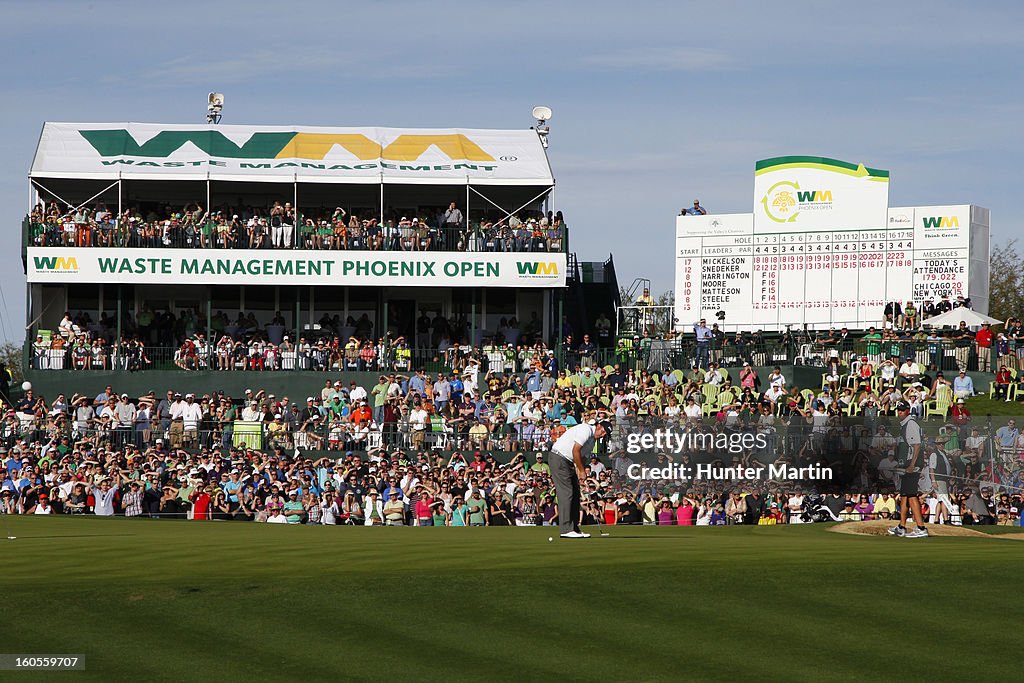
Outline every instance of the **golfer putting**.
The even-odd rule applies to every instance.
[[[588,477],[585,460],[590,457],[596,440],[605,438],[611,431],[611,423],[607,420],[601,420],[592,425],[586,423],[573,426],[558,438],[552,446],[549,465],[556,492],[560,533],[560,538],[589,538],[590,534],[581,531],[579,527],[581,516],[581,491],[580,482]]]

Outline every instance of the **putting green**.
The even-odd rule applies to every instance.
[[[18,680],[74,680],[325,679],[512,680],[847,679],[910,677],[975,678],[978,671],[1013,671],[1018,665],[1015,649],[997,635],[996,624],[1020,622],[1024,606],[1015,596],[1024,546],[988,537],[939,537],[920,540],[828,533],[824,525],[764,527],[611,527],[607,538],[560,540],[551,528],[361,528],[83,518],[24,518],[7,519],[16,541],[0,541],[0,572],[6,616],[2,652],[85,654],[87,672],[18,674]]]

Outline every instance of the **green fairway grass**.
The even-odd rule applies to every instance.
[[[1013,416],[1018,417],[1024,414],[1024,404],[1017,401],[1008,401],[997,399],[990,399],[986,394],[970,398],[967,402],[967,406],[971,412],[975,422],[981,421],[986,415],[990,415],[994,417],[1006,417]]]
[[[916,678],[973,680],[981,671],[1009,672],[1020,666],[1015,648],[1000,642],[995,625],[1024,619],[1024,602],[1016,598],[1024,543],[997,537],[905,539],[834,534],[821,525],[762,527],[610,527],[608,538],[562,541],[551,528],[365,528],[83,518],[8,518],[14,541],[0,540],[0,572],[5,616],[2,653],[85,654],[87,672],[0,674],[6,680],[519,680],[890,680],[901,674]]]

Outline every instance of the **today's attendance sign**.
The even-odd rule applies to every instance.
[[[27,280],[32,283],[238,284],[351,285],[473,287],[488,286],[511,287],[561,287],[565,285],[566,257],[561,253],[526,253],[332,252],[304,250],[275,251],[263,250],[242,250],[220,251],[179,249],[45,248],[30,247],[27,254]]]

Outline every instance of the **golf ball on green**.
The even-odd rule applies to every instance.
[[[549,542],[553,542],[553,537],[549,537],[548,540]]]

